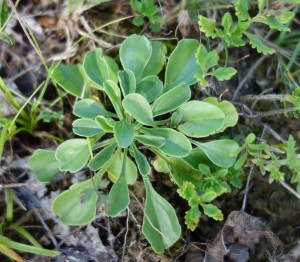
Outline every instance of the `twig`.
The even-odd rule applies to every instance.
[[[236,100],[239,96],[239,95],[243,88],[245,83],[247,82],[249,77],[253,74],[256,69],[267,57],[268,56],[261,56],[254,64],[250,69],[246,75],[243,79],[239,84],[235,92],[234,93],[232,100]]]
[[[32,208],[33,212],[40,222],[42,226],[45,230],[46,231],[48,236],[52,242],[56,249],[58,249],[58,243],[55,237],[48,226],[45,222],[38,210],[36,208]]]
[[[292,194],[297,197],[300,201],[300,195],[291,187],[285,182],[283,181],[279,181],[280,184]]]
[[[19,187],[30,186],[38,182],[34,181],[28,181],[30,182],[18,183],[4,184],[0,184],[0,190],[6,188],[12,188]]]
[[[252,174],[254,169],[255,168],[251,167],[247,180],[245,191],[244,198],[243,196],[243,201],[241,211],[244,212],[246,208],[247,200],[249,189],[250,181],[252,177]]]
[[[253,114],[249,115],[245,114],[241,114],[244,116],[250,118],[255,118],[271,116],[279,114],[284,114],[292,112],[299,111],[299,108],[293,107],[290,108],[282,109],[268,111],[266,112],[253,112]]]
[[[259,118],[253,118],[255,117],[248,119],[256,122],[255,123],[267,129],[265,130],[268,131],[274,138],[283,143],[284,143],[287,141],[279,135],[275,130],[265,123],[260,120]],[[250,108],[244,104],[238,102],[234,102],[234,104],[239,106],[243,107],[243,108],[248,114],[241,113],[238,115],[246,117],[249,115],[247,114],[252,115],[252,112]]]
[[[122,257],[121,261],[123,262],[124,260],[125,253],[126,247],[127,237],[129,229],[129,208],[127,208],[127,212],[126,227],[126,232],[124,238],[123,248],[122,253]]]

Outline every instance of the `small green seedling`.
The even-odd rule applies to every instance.
[[[187,226],[192,229],[196,229],[201,213],[197,206],[202,207],[206,215],[218,220],[223,218],[221,211],[211,203],[216,197],[231,190],[224,177],[232,176],[232,181],[237,178],[229,174],[228,169],[235,164],[235,158],[229,155],[240,147],[234,140],[226,139],[207,141],[208,137],[221,132],[237,123],[238,118],[236,110],[232,104],[226,101],[220,102],[215,98],[208,98],[202,101],[192,100],[190,86],[198,82],[194,75],[204,69],[197,62],[201,53],[197,52],[200,44],[195,40],[181,40],[169,57],[165,71],[164,83],[158,76],[165,63],[166,46],[160,42],[151,42],[144,36],[132,35],[121,44],[119,55],[123,69],[119,69],[114,60],[104,55],[100,48],[87,52],[82,65],[60,65],[53,74],[53,79],[69,93],[82,98],[74,104],[73,112],[78,118],[73,123],[73,131],[78,137],[63,142],[55,151],[37,150],[29,160],[29,165],[34,171],[38,180],[44,182],[49,182],[59,171],[75,173],[88,167],[93,176],[85,181],[73,185],[54,200],[53,211],[65,223],[71,225],[83,225],[91,222],[97,215],[97,208],[105,198],[99,191],[103,182],[103,177],[106,173],[113,184],[108,196],[108,208],[104,211],[107,216],[115,217],[128,208],[130,201],[128,185],[134,184],[139,173],[146,189],[146,196],[142,232],[156,252],[161,253],[175,243],[181,235],[181,230],[175,210],[167,201],[154,190],[149,178],[151,170],[149,151],[155,155],[154,167],[157,171],[169,173],[180,195],[189,202],[191,209],[186,217]],[[91,95],[96,89],[107,97],[105,104]]]
[[[240,47],[246,45],[245,36],[252,48],[257,50],[257,52],[266,55],[275,53],[274,49],[266,45],[264,40],[259,34],[258,30],[255,30],[254,34],[249,32],[251,29],[255,29],[256,24],[263,24],[274,30],[281,31],[291,31],[287,25],[294,17],[294,12],[290,11],[283,5],[280,9],[276,10],[269,6],[266,0],[258,0],[258,14],[251,18],[248,9],[248,0],[233,0],[232,2],[235,10],[235,14],[238,20],[238,21],[234,23],[232,15],[228,12],[225,13],[221,21],[221,27],[217,27],[217,21],[212,18],[207,18],[199,14],[199,23],[200,31],[204,33],[209,38],[213,39],[217,37],[222,39],[226,50],[230,46]],[[289,3],[298,5],[299,1],[295,0]]]
[[[133,20],[133,24],[137,26],[140,26],[144,24],[146,18],[149,22],[150,28],[153,32],[157,32],[159,31],[161,26],[164,24],[164,20],[158,14],[159,7],[155,4],[153,0],[131,0],[130,2],[131,8],[142,15],[138,17],[137,17]]]

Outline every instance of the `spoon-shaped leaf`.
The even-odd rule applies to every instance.
[[[152,50],[151,56],[150,58],[145,68],[144,67],[143,77],[154,75],[156,75],[160,72],[164,65],[165,61],[165,56],[167,52],[167,49],[164,43],[157,41],[153,41],[151,42]]]
[[[116,143],[112,143],[112,144],[106,147],[96,154],[89,164],[89,168],[93,171],[99,170],[102,166],[110,160],[116,148]]]
[[[114,126],[114,134],[117,142],[120,147],[125,148],[129,146],[133,141],[134,140],[135,132],[133,127],[130,123],[126,122],[126,119],[123,119],[123,120],[116,122]]]
[[[224,123],[222,127],[218,132],[220,132],[224,131],[227,127],[230,127],[235,126],[238,120],[238,115],[236,109],[233,104],[228,101],[225,101],[219,102],[217,98],[213,97],[209,97],[204,100],[203,101],[214,105],[221,109],[224,113],[225,115],[225,119]]]
[[[103,116],[97,116],[95,120],[102,129],[106,132],[113,132],[113,129],[115,122],[112,118]]]
[[[165,143],[165,138],[156,136],[148,135],[136,135],[135,138],[136,140],[145,145],[150,146],[156,147],[158,148],[164,145]]]
[[[103,89],[103,85],[105,81],[109,80],[113,80],[116,81],[116,77],[114,72],[113,74],[113,69],[111,69],[110,64],[103,54],[102,50],[98,48],[95,49],[95,50],[87,52],[84,59],[83,66],[87,76],[93,82],[97,88],[102,89]]]
[[[205,137],[217,132],[222,127],[224,123],[225,115],[223,111],[216,106],[209,103],[198,101],[189,101],[181,106],[177,111],[181,115],[181,119],[182,123],[178,125],[178,130],[182,133],[188,136],[193,137]]]
[[[128,114],[134,118],[139,122],[145,125],[154,126],[155,126],[155,122],[153,120],[153,116],[151,107],[146,99],[141,95],[136,93],[132,93],[132,94],[127,95],[122,102],[122,104],[125,110]]]
[[[239,147],[237,143],[235,141],[227,139],[223,139],[225,140],[218,140],[202,143],[195,141],[193,141],[193,143],[203,150],[203,151],[212,162],[216,165],[220,167],[226,168],[230,167],[235,164],[236,157],[230,157],[231,153],[238,149]]]
[[[109,116],[116,117],[116,114],[112,113],[108,111],[102,106],[99,103],[92,99],[83,99],[77,102],[76,102],[73,108],[73,114],[79,117],[86,118],[94,118],[100,115],[103,116]]]
[[[94,136],[98,134],[104,133],[104,132],[95,120],[91,119],[78,119],[74,121],[72,125],[73,125],[73,132],[78,135],[80,136],[89,137]]]
[[[106,93],[110,100],[119,118],[119,119],[123,119],[123,111],[121,107],[121,93],[119,87],[112,81],[109,80],[105,82],[103,86],[104,86],[105,93]]]
[[[130,202],[128,186],[127,185],[125,175],[126,170],[127,154],[127,150],[123,155],[121,171],[120,176],[111,189],[109,195],[109,206],[105,213],[109,216],[115,217],[116,216],[121,212],[126,209]]]
[[[190,99],[191,95],[191,91],[189,87],[189,86],[184,83],[181,83],[181,84],[165,93],[156,99],[152,106],[153,115],[156,116],[164,114],[172,111],[176,109],[184,103],[188,101]]]
[[[59,163],[55,157],[55,151],[52,151],[39,149],[35,151],[33,155],[29,157],[28,162],[29,167],[33,170],[38,181],[46,183],[50,182],[59,172]],[[47,168],[44,167],[47,166]]]
[[[114,182],[116,182],[119,178],[121,174],[122,167],[123,161],[123,153],[119,151],[114,152],[116,153],[112,156],[115,159],[111,164],[107,170],[110,179]],[[127,184],[134,184],[137,178],[137,168],[134,162],[133,162],[127,155],[126,160],[125,176]]]
[[[171,54],[166,68],[165,80],[164,93],[174,88],[180,84],[185,82],[188,86],[197,82],[194,76],[195,73],[201,72],[201,67],[197,64],[195,56],[199,45],[198,40],[184,39],[179,42],[174,50]]]
[[[140,81],[137,86],[136,93],[138,93],[145,97],[149,103],[153,102],[161,93],[163,89],[163,84],[161,80],[156,76],[147,76]]]
[[[59,167],[61,171],[69,171],[74,173],[82,169],[86,164],[89,158],[89,151],[87,141],[84,139],[71,139],[62,143],[57,149],[55,155],[56,158],[59,162]]]
[[[132,71],[128,69],[127,70],[119,71],[118,73],[118,77],[121,89],[124,97],[129,94],[132,93],[134,93],[136,89],[136,80],[134,75]]]
[[[90,179],[83,182],[78,183],[73,185],[67,190],[62,193],[57,197],[55,199],[52,206],[52,211],[61,219],[63,223],[70,225],[84,225],[89,223],[95,218],[96,212],[96,208],[98,196],[97,192],[94,187],[92,179]]]
[[[134,155],[135,160],[138,166],[139,171],[142,176],[145,176],[149,174],[150,172],[150,166],[145,155],[140,152],[135,145],[136,144],[132,144]]]
[[[85,97],[89,97],[90,86],[90,82],[86,80],[86,78],[82,65],[70,65],[60,64],[55,70],[52,75],[52,79],[56,81],[63,89],[69,93],[78,97],[82,97],[82,95]]]
[[[130,69],[134,74],[137,81],[139,81],[142,77],[144,69],[148,62],[150,58],[152,51],[151,43],[150,42],[147,38],[143,36],[139,36],[134,34],[127,38],[122,44],[120,48],[120,59],[124,69]]]
[[[149,180],[148,176],[144,176],[144,182],[146,189],[146,200],[144,212],[144,216],[142,230],[146,238],[150,243],[154,251],[158,253],[162,253],[166,249],[173,245],[179,238],[181,234],[181,230],[174,208],[162,197],[154,190]]]
[[[182,134],[172,129],[168,128],[151,128],[153,129],[146,128],[142,128],[142,130],[145,134],[165,138],[165,144],[158,149],[162,151],[162,152],[169,156],[182,157],[187,156],[190,152],[192,148],[191,144],[187,137],[186,137]]]

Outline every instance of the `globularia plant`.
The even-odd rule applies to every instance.
[[[223,131],[228,127],[235,125],[237,121],[237,114],[233,105],[226,101],[220,102],[215,98],[208,98],[202,101],[192,100],[190,86],[198,81],[193,75],[202,73],[199,63],[204,67],[206,63],[210,64],[207,58],[200,56],[205,52],[199,52],[199,43],[195,40],[181,40],[170,56],[166,67],[164,84],[158,76],[165,63],[166,47],[160,42],[151,42],[144,36],[132,35],[122,43],[119,54],[123,70],[119,70],[115,61],[104,55],[101,49],[96,49],[86,54],[83,64],[74,66],[60,65],[53,74],[54,80],[70,93],[84,98],[75,103],[73,113],[80,118],[73,122],[73,131],[79,138],[70,139],[62,143],[55,151],[37,150],[29,160],[30,167],[34,170],[38,180],[48,182],[60,171],[76,173],[87,166],[93,175],[90,179],[73,185],[57,197],[53,204],[53,211],[65,223],[71,225],[80,225],[90,223],[97,214],[97,206],[103,203],[103,199],[108,199],[108,207],[104,214],[114,217],[128,208],[130,200],[128,185],[134,184],[137,178],[137,173],[141,174],[146,190],[146,197],[142,230],[144,235],[155,251],[160,253],[175,243],[181,235],[181,229],[174,208],[161,196],[154,189],[149,179],[151,168],[146,152],[151,152],[156,155],[154,166],[157,171],[169,173],[180,195],[188,201],[191,208],[186,215],[186,225],[193,230],[197,226],[201,214],[199,204],[206,215],[218,220],[223,218],[221,211],[210,202],[223,193],[231,190],[227,180],[233,185],[239,184],[236,176],[228,173],[228,168],[234,165],[236,159],[230,155],[239,148],[235,141],[227,139],[209,141],[200,139]],[[106,173],[113,184],[107,198],[98,191],[104,187],[103,177]],[[91,86],[107,96],[105,103],[91,95]]]

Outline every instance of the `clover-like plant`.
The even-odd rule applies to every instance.
[[[190,86],[198,81],[193,75],[201,72],[201,67],[197,62],[196,55],[199,44],[196,40],[181,40],[169,57],[165,71],[164,83],[157,77],[165,63],[166,47],[160,42],[151,42],[144,36],[132,35],[122,43],[119,54],[123,69],[119,70],[114,60],[104,55],[100,48],[86,53],[83,65],[68,66],[64,65],[59,66],[53,75],[54,80],[70,93],[84,98],[75,103],[73,113],[80,118],[73,122],[73,132],[80,138],[72,138],[62,143],[55,151],[37,150],[29,160],[30,167],[35,171],[38,180],[48,182],[60,171],[75,173],[87,167],[93,172],[91,178],[73,185],[57,197],[53,204],[53,211],[65,224],[76,225],[87,224],[95,218],[97,208],[103,201],[108,199],[108,207],[105,211],[106,215],[114,217],[128,208],[130,197],[128,186],[134,184],[139,173],[145,185],[146,193],[142,230],[145,237],[156,252],[160,253],[175,243],[181,235],[181,228],[174,209],[167,201],[154,190],[149,178],[151,168],[148,157],[150,152],[156,156],[154,164],[156,170],[170,174],[175,186],[182,197],[188,200],[192,210],[186,215],[186,222],[189,228],[193,229],[197,226],[201,213],[198,208],[200,204],[205,214],[216,219],[222,219],[222,212],[210,202],[216,197],[229,190],[225,180],[229,168],[235,164],[235,158],[229,155],[238,149],[237,142],[227,139],[200,142],[198,138],[204,138],[222,131],[237,123],[237,114],[233,105],[226,101],[220,102],[215,98],[208,98],[202,101],[190,100],[192,95]],[[106,186],[102,177],[106,174],[113,183],[108,196],[102,195],[101,190]],[[98,98],[92,99],[90,87],[94,87],[107,97],[103,102]]]

